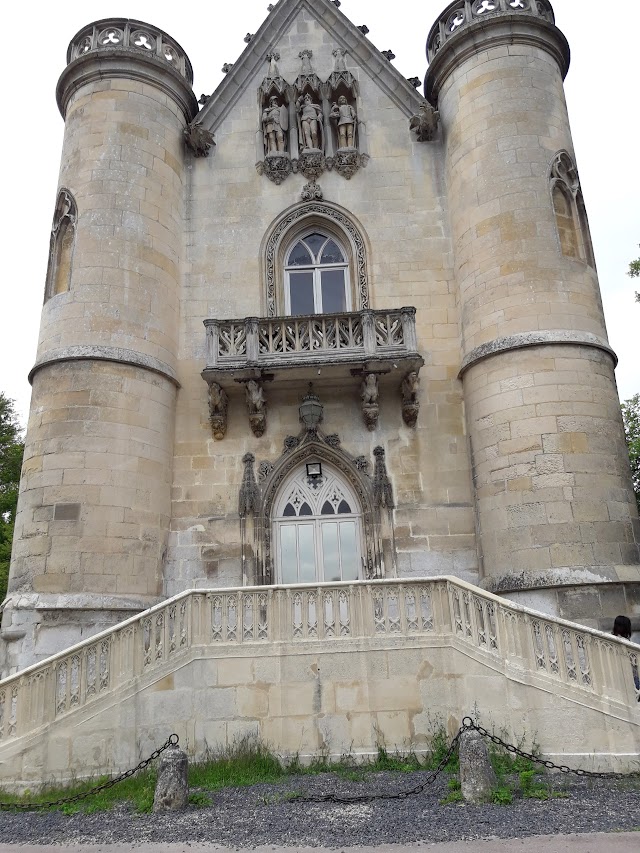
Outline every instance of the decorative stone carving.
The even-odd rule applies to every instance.
[[[332,106],[330,115],[333,120],[337,122],[338,139],[339,149],[354,149],[356,146],[356,127],[357,115],[354,107],[349,104],[346,97],[342,94]]]
[[[234,63],[224,63],[221,70],[223,74],[227,74],[230,72],[234,65]]]
[[[329,434],[324,437],[325,443],[331,447],[335,448],[339,448],[341,444],[341,440],[340,439],[339,434],[335,433],[333,434]]]
[[[317,93],[320,89],[321,81],[313,69],[311,63],[311,59],[313,55],[313,50],[305,49],[298,54],[302,62],[302,66],[301,71],[295,82],[296,89],[299,93],[303,93],[305,89],[310,89]]]
[[[301,200],[304,201],[323,200],[323,192],[320,186],[313,180],[305,185],[301,193]]]
[[[186,146],[196,157],[205,157],[209,154],[211,147],[215,145],[214,135],[199,122],[193,121],[186,126],[183,132]]]
[[[333,160],[327,162],[328,167],[335,170],[347,180],[349,180],[356,174],[360,167],[366,165],[367,160],[354,149],[338,150]]]
[[[361,396],[363,417],[366,426],[369,431],[374,431],[377,426],[379,415],[379,405],[378,401],[379,397],[378,378],[375,373],[370,373],[365,376],[361,385]]]
[[[254,36],[254,34],[249,33],[248,32],[244,38],[244,42],[247,44],[249,44],[252,40]]]
[[[425,142],[432,141],[435,137],[437,132],[439,121],[439,112],[432,107],[429,103],[425,102],[420,107],[420,112],[410,118],[410,130],[417,134],[417,138],[418,142]]]
[[[263,80],[259,92],[260,103],[264,103],[268,95],[276,92],[281,96],[284,94],[287,84],[280,74],[277,63],[280,59],[280,53],[273,51],[265,57],[269,64],[269,69],[265,78]]]
[[[396,56],[391,49],[386,51],[381,52],[384,57],[390,62],[396,58]]]
[[[377,446],[374,450],[375,461],[373,491],[374,501],[374,505],[379,508],[393,509],[395,507],[392,486],[388,476],[385,460],[385,449],[381,446]]]
[[[244,469],[243,478],[239,494],[239,515],[242,519],[250,515],[255,516],[259,514],[260,510],[260,491],[255,479],[254,470],[255,456],[248,452],[243,458]]]
[[[368,475],[369,471],[370,463],[368,459],[362,455],[355,458],[354,463],[357,469],[362,473]]]
[[[326,161],[324,155],[319,151],[304,151],[294,165],[294,171],[302,173],[308,180],[314,180],[321,176],[326,167]]]
[[[324,138],[323,113],[321,105],[314,102],[311,94],[307,92],[304,96],[298,98],[296,104],[298,119],[298,130],[302,153],[309,152],[317,152],[321,154],[324,150]]]
[[[340,73],[347,70],[345,56],[346,58],[347,51],[341,48],[337,48],[333,50],[332,54],[334,57],[334,72]]]
[[[339,85],[342,84],[356,96],[358,87],[356,79],[346,67],[346,59],[347,51],[341,48],[337,48],[332,51],[334,58],[334,69],[329,79],[328,83],[332,92],[337,91]]]
[[[269,99],[269,105],[263,110],[262,121],[265,152],[265,157],[281,155],[285,153],[287,145],[286,134],[288,130],[288,111],[286,106],[281,104],[277,96],[271,96]]]
[[[252,431],[256,437],[262,437],[266,429],[266,401],[261,383],[256,380],[249,380],[245,386],[246,397],[249,416],[249,420]]]
[[[287,436],[284,440],[283,452],[287,453],[295,449],[299,446],[300,442],[300,438],[297,436]]]
[[[414,77],[410,78],[407,78],[408,82],[416,89],[420,87],[422,81],[421,81],[419,77]]]
[[[401,386],[402,402],[402,416],[406,425],[412,428],[415,427],[420,409],[420,404],[417,398],[418,397],[420,381],[418,373],[412,370],[404,379]]]
[[[260,483],[264,483],[273,470],[274,467],[272,463],[268,461],[264,461],[259,464],[258,478]]]
[[[227,425],[228,397],[224,389],[218,384],[214,382],[209,384],[208,391],[209,415],[214,439],[221,440],[225,437]]]
[[[552,166],[552,177],[563,182],[569,188],[575,193],[580,187],[579,175],[576,167],[568,153],[564,151],[557,155]]]

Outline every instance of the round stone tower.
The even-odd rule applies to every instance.
[[[632,489],[614,373],[616,358],[609,346],[563,90],[570,55],[567,41],[556,25],[549,0],[457,0],[445,10],[429,34],[427,49],[430,64],[425,83],[426,96],[439,108],[445,138],[449,209],[461,314],[462,378],[475,486],[478,540],[486,588],[552,613],[608,629],[617,613],[640,614],[640,528]]]
[[[87,26],[73,38],[56,94],[66,126],[37,359],[31,374],[33,389],[7,604],[3,615],[2,635],[6,643],[5,670],[25,666],[155,603],[162,592],[162,564],[169,522],[178,339],[179,295],[184,236],[184,166],[183,129],[197,112],[190,61],[177,43],[157,28],[129,19],[108,19]]]

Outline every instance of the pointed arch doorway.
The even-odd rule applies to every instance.
[[[362,509],[354,491],[332,466],[321,461],[322,476],[314,478],[308,474],[310,462],[317,465],[317,461],[308,459],[293,470],[281,488],[274,505],[272,537],[274,545],[277,582],[287,584],[331,582],[356,580],[362,576],[363,532]]]

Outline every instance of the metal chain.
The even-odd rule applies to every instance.
[[[465,717],[462,722],[462,730],[476,730],[485,738],[504,749],[511,754],[517,755],[546,768],[560,771],[565,774],[571,774],[581,777],[602,779],[627,778],[640,775],[640,771],[634,771],[630,773],[598,772],[571,768],[566,765],[560,765],[536,755],[525,751],[516,746],[507,743],[501,738],[475,723],[471,717]]]
[[[344,804],[363,803],[378,800],[396,800],[403,799],[420,793],[435,781],[448,764],[452,756],[458,747],[459,740],[465,728],[463,725],[454,737],[447,752],[438,765],[436,769],[430,772],[425,781],[411,789],[393,794],[380,794],[360,795],[349,797],[345,797],[334,794],[296,797],[294,801],[313,802],[317,803],[330,802],[338,804]]]
[[[79,802],[95,794],[113,787],[124,780],[133,776],[145,768],[170,746],[177,746],[179,742],[179,736],[173,733],[162,746],[153,751],[149,757],[141,762],[135,767],[87,791],[53,801],[38,803],[0,802],[0,810],[23,810],[21,811],[44,809],[57,806]]]

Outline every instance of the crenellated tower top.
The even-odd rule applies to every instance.
[[[566,38],[555,25],[555,16],[549,0],[453,0],[441,14],[431,29],[427,41],[427,55],[429,67],[425,83],[426,97],[434,103],[437,98],[440,86],[452,68],[469,55],[479,50],[504,44],[525,43],[542,45],[556,57],[564,77],[569,69],[570,51]]]
[[[102,76],[108,67],[107,76],[124,77],[155,83],[180,102],[185,114],[194,114],[195,100],[191,91],[193,80],[193,70],[187,54],[177,41],[159,28],[140,21],[123,18],[110,18],[97,21],[82,28],[71,40],[67,53],[67,66],[58,83],[57,97],[59,107],[64,117],[69,98],[78,87],[96,76]]]

